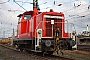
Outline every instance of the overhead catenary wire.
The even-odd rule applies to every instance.
[[[50,7],[45,8],[48,9]],[[70,3],[72,3],[71,1]],[[51,7],[52,7],[52,6],[51,5]],[[70,11],[70,10],[69,9],[69,11]]]
[[[89,11],[84,11],[79,13],[71,15],[67,16],[69,17],[64,17],[68,19],[77,18],[82,18],[90,14],[90,13],[89,13],[82,15],[81,14]]]
[[[71,9],[62,12],[68,13],[68,12],[72,12],[74,10],[80,7],[82,7],[76,11],[81,10],[82,9],[83,10],[83,6],[84,8],[89,8],[87,7],[88,4],[86,4],[78,7],[72,7]],[[84,6],[85,6],[85,7]],[[72,10],[72,11],[71,11]]]
[[[47,9],[52,7],[56,5],[57,6],[61,6],[63,4],[56,4],[55,0],[54,0],[52,5],[48,7],[40,9],[41,10]],[[49,3],[47,2],[43,4]]]
[[[5,17],[4,20],[8,20],[8,22],[5,22],[6,23],[2,22],[2,25],[1,25],[2,28],[1,28],[2,31],[4,30],[5,31],[7,30],[6,27],[7,27],[7,24],[10,24],[11,26],[10,27],[12,26],[12,21],[10,21],[11,23],[9,23],[9,21],[11,19],[11,16],[9,20],[5,18],[8,18],[9,15],[8,14],[10,13],[7,11],[7,14],[5,14],[6,16],[4,16]],[[11,10],[13,3],[12,4],[10,8]],[[7,1],[8,2],[11,0]],[[3,17],[2,15],[1,17]],[[8,32],[10,32],[9,30]],[[4,2],[5,3],[5,2]]]
[[[10,0],[4,2],[0,2],[0,4],[4,4],[10,1]]]
[[[14,11],[14,13],[10,16],[9,21],[10,21],[13,16],[14,16],[16,11]],[[25,4],[24,2],[23,6]],[[18,10],[20,7],[17,9]],[[27,1],[28,1],[29,0],[27,0]],[[10,7],[10,9],[11,9],[11,8]],[[11,24],[12,26],[12,23]]]
[[[17,8],[15,12],[14,10],[14,12],[10,18],[9,20],[13,17],[16,11],[18,11],[18,10],[20,7],[18,9]],[[29,0],[25,1],[27,2]],[[22,5],[23,6],[25,3]],[[14,1],[15,3],[15,0]]]
[[[78,16],[81,14],[89,11],[89,9],[87,9],[87,5],[89,4],[84,4],[86,5],[83,5],[79,8],[80,7],[76,8],[73,7],[72,11],[69,10],[68,12],[64,12],[68,14],[69,15],[65,18],[69,17],[67,18]],[[70,14],[71,11],[71,13],[74,12],[74,14]],[[85,6],[84,8],[82,7]],[[76,14],[75,12],[76,10]],[[85,11],[84,12],[84,10],[85,10]],[[78,12],[78,13],[77,14],[77,12]]]
[[[45,8],[48,9],[50,7]],[[73,2],[68,2],[71,3]],[[54,0],[54,2],[55,2],[55,1]],[[51,7],[52,7],[52,6],[51,5]]]
[[[75,18],[72,19],[73,20],[73,22],[77,27],[84,26],[84,24],[86,24],[86,25],[89,24],[89,19],[90,19],[90,17],[87,17],[87,18],[83,18],[83,20],[82,19],[75,19]],[[85,23],[87,21],[88,23]],[[69,21],[71,21],[70,19]],[[90,15],[90,14],[89,14]],[[74,20],[73,19],[74,19]],[[83,24],[83,25],[82,25]]]
[[[18,11],[18,10],[20,7],[18,9],[17,8],[15,12],[14,10],[14,12],[10,18],[9,20],[13,17],[16,11]],[[14,0],[14,1],[15,1],[16,0]],[[27,1],[28,1],[29,0],[27,0]],[[24,5],[24,4],[23,3],[23,5]],[[11,24],[12,26],[12,23]]]
[[[64,2],[62,3],[58,1],[59,4],[56,4],[57,1],[54,0],[52,5],[45,8],[41,8],[41,10],[48,9],[54,6],[55,4],[55,6],[59,6],[60,3],[60,6],[64,4],[64,5],[69,4],[75,1],[68,2]]]
[[[9,20],[11,20],[12,17],[11,16]],[[47,9],[50,8],[49,6]],[[14,13],[15,15],[16,10]],[[24,4],[23,2],[22,6]],[[54,5],[50,6],[53,7],[53,6]],[[68,11],[69,11],[69,10],[68,9]]]
[[[82,17],[84,17],[90,14],[90,13],[84,14],[84,15],[81,15],[82,14],[86,12],[89,12],[89,10],[86,10],[82,12],[75,13],[71,15],[69,14],[68,18],[66,17],[67,19],[78,18],[80,17],[82,18]],[[83,10],[84,8],[78,10],[80,11]],[[70,17],[71,16],[71,18]],[[77,11],[77,10],[76,10]],[[74,12],[74,11],[73,12]],[[81,16],[80,16],[81,15]]]
[[[13,1],[22,8],[27,11],[26,9],[19,4],[14,0]]]
[[[8,18],[8,14],[10,13],[7,11],[7,14],[5,14],[6,15],[6,18],[4,18],[6,20],[6,18]],[[6,22],[4,25],[5,25],[4,27],[7,26],[6,24],[8,24],[8,22]],[[12,4],[10,8],[11,9],[11,7],[12,7],[13,3]],[[9,19],[9,20],[11,20]],[[11,18],[11,17],[10,17]],[[10,21],[11,22],[11,21]]]
[[[6,19],[9,15],[8,16],[9,12],[7,10],[7,14],[4,15],[7,15],[3,17],[6,17],[3,19],[7,20]],[[14,4],[12,2],[12,5],[11,6]],[[9,2],[11,0],[7,1]],[[11,9],[11,7],[9,8]],[[0,15],[2,17],[4,16],[2,16]],[[2,24],[3,24],[3,23],[2,22]],[[6,24],[7,24],[7,23],[6,22]]]
[[[1,33],[4,34],[2,32],[8,30],[6,29],[8,22],[1,22],[1,27],[0,25],[1,28]],[[4,20],[8,20],[7,19],[9,13],[8,10],[6,15],[5,13]],[[3,17],[2,15],[1,17]],[[9,30],[8,32],[10,32]],[[8,2],[9,2],[9,1],[8,0]],[[12,5],[13,5],[13,4],[12,3]]]

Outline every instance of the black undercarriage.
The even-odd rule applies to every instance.
[[[48,38],[42,38],[40,43],[40,47],[37,47],[36,49],[37,51],[48,52],[53,52],[57,49],[59,50],[62,49],[66,50],[64,49],[71,50],[72,50],[72,46],[75,45],[75,41],[74,41],[71,39],[62,38],[64,39],[58,39],[60,40],[55,46],[55,38],[51,38],[47,39]],[[35,50],[35,39],[31,40],[15,40],[13,41],[13,45],[17,45],[17,49],[20,49],[21,51],[25,50],[28,51],[26,50],[32,51],[30,50]]]

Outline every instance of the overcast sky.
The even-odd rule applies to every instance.
[[[39,2],[40,11],[50,11],[48,10],[52,9],[57,12],[63,12],[65,15],[65,20],[68,20],[68,22],[73,23],[75,26],[75,28],[77,32],[78,33],[83,30],[85,30],[87,25],[89,25],[89,29],[90,27],[90,0],[44,0],[38,0]],[[14,2],[13,1],[13,0],[0,0],[0,37],[4,37],[11,36],[12,32],[13,27],[14,28],[16,32],[18,17],[17,19],[17,15],[24,12],[25,11],[24,9],[28,10],[26,11],[30,10],[33,10],[33,5],[31,4],[29,4],[33,2],[33,0],[15,0],[18,4],[19,4],[24,8],[22,8],[19,6]],[[58,6],[58,4],[63,4],[60,6]],[[24,2],[30,2],[28,3],[22,3]],[[18,1],[22,1],[23,2],[18,2]],[[12,10],[13,11],[8,11],[8,10]],[[55,1],[55,5],[54,2],[54,1]],[[14,11],[17,10],[19,11]],[[5,36],[4,34],[5,32]]]

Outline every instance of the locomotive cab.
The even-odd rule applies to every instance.
[[[25,20],[29,20],[31,18],[32,14],[28,12],[28,13],[21,14],[16,17],[20,17],[18,19],[18,23],[24,21]]]
[[[26,48],[29,49],[31,47],[30,43],[31,45],[31,41],[29,40],[31,40],[29,31],[31,30],[29,30],[30,26],[30,22],[29,21],[33,15],[33,11],[28,11],[24,12],[24,13],[17,16],[18,18],[17,32],[17,36],[15,40],[13,40],[13,44],[17,46],[18,49],[23,50]],[[30,46],[29,47],[29,45],[30,45]]]
[[[29,21],[33,14],[33,11],[28,11],[24,13],[17,16],[18,18],[19,16],[18,20],[18,24],[17,29],[18,27],[17,34],[18,39],[19,38],[27,38],[28,37],[28,34],[25,34],[29,32],[29,29],[30,25],[29,27],[30,22]],[[22,35],[23,33],[23,37]],[[26,36],[27,36],[27,37],[26,37]]]

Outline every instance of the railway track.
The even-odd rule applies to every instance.
[[[39,54],[40,55],[28,53],[24,51],[25,52],[19,52],[21,51],[17,50],[11,46],[10,45],[6,45],[0,44],[0,46],[1,46],[8,49],[12,50],[16,52],[18,52],[22,54],[24,54],[28,56],[32,57],[36,60],[74,60],[74,59],[63,57],[61,57],[57,55],[53,55],[45,54],[45,56],[42,56]]]
[[[78,45],[77,49],[78,47],[78,50],[82,50],[85,51],[90,52],[90,45]]]
[[[63,57],[56,55],[45,55],[45,57],[49,58],[47,59],[56,60],[74,60],[74,59]]]

